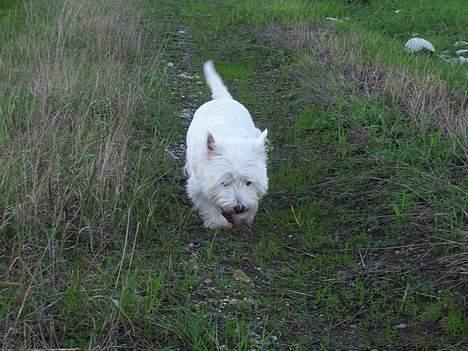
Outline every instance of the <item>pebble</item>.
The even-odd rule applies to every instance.
[[[457,47],[468,46],[468,42],[466,41],[458,41],[455,43],[455,47]]]
[[[458,56],[467,58],[468,56],[468,49],[464,49],[462,50],[458,50],[456,51],[456,55],[458,55]]]

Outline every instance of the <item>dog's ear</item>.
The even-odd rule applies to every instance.
[[[208,131],[207,142],[207,148],[210,154],[215,152],[215,142],[213,137],[211,133],[209,132]]]
[[[256,142],[257,147],[264,148],[266,147],[267,141],[267,136],[268,132],[266,128],[260,135],[257,139]]]

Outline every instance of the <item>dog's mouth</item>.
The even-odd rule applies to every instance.
[[[229,213],[225,211],[222,211],[222,215],[226,218],[229,223],[233,224],[234,223],[233,216],[232,218],[233,214],[234,213]]]
[[[246,209],[245,211],[241,213],[237,213],[233,210],[225,211],[227,210],[222,210],[222,214],[230,223],[234,224],[234,216],[239,216],[244,215],[249,212],[249,209]]]

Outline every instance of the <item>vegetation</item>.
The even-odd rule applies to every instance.
[[[249,350],[464,349],[468,322],[465,303],[467,267],[467,200],[466,159],[467,103],[466,65],[449,65],[434,55],[405,55],[402,47],[414,32],[434,42],[437,50],[454,49],[454,41],[465,40],[466,17],[462,1],[433,2],[400,0],[362,1],[250,0],[246,1],[56,0],[0,4],[0,114],[1,118],[0,217],[0,339],[4,349],[46,348],[188,350]],[[233,95],[248,107],[260,128],[268,127],[270,139],[269,164],[270,190],[251,229],[204,231],[184,193],[184,135],[194,109],[210,97],[200,71],[203,60],[212,58]]]

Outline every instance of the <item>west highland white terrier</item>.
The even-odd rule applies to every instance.
[[[187,134],[187,146],[185,170],[189,178],[186,187],[188,195],[202,218],[205,227],[212,229],[244,224],[251,224],[257,211],[259,201],[267,191],[268,183],[266,163],[267,159],[266,144],[267,130],[261,131],[255,127],[249,112],[242,104],[233,99],[214,68],[212,61],[206,61],[203,67],[206,80],[212,92],[212,100],[199,107],[195,113]]]

